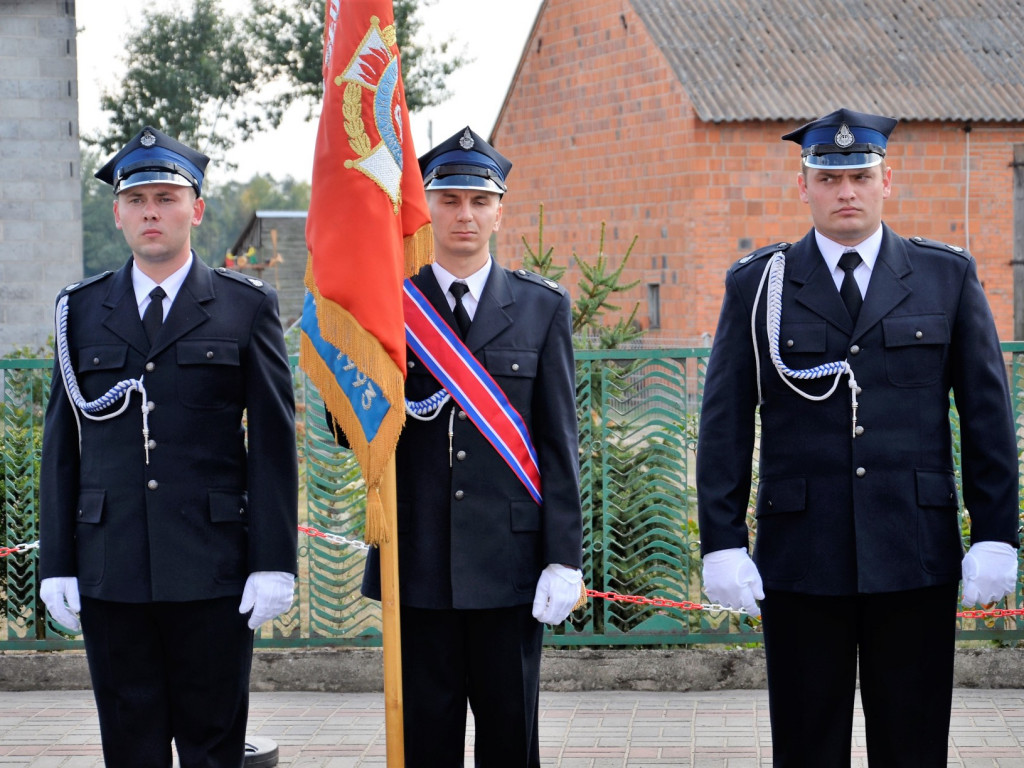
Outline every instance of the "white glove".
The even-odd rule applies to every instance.
[[[1018,559],[1016,550],[1007,542],[982,541],[972,544],[962,561],[963,589],[963,606],[982,605],[993,603],[1014,592],[1016,584]]]
[[[581,596],[582,572],[577,569],[567,567],[560,564],[549,564],[542,572],[538,581],[532,610],[532,614],[537,621],[546,624],[555,625],[560,624],[566,619]]]
[[[244,587],[239,610],[243,614],[253,611],[248,621],[249,628],[254,630],[264,623],[289,610],[293,601],[295,576],[288,572],[277,572],[262,571],[250,573]]]
[[[81,626],[77,614],[81,609],[77,577],[50,577],[42,580],[40,584],[39,594],[52,618],[60,624],[74,633],[81,632]]]
[[[705,594],[713,602],[732,609],[741,609],[751,616],[760,616],[760,609],[756,601],[764,598],[764,594],[762,580],[755,565],[743,547],[715,551],[703,556],[703,577]]]

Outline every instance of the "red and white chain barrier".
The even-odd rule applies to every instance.
[[[727,611],[744,614],[745,611],[727,608],[718,604],[630,595],[586,589],[586,594],[590,598],[658,607],[675,608],[687,611],[703,611],[716,612]],[[339,546],[347,546],[366,551],[371,547],[360,540],[321,531],[313,527],[299,525],[297,531],[313,538],[320,538]],[[957,613],[957,618],[978,619],[1024,616],[1024,608],[989,608],[962,610]],[[23,543],[10,547],[0,546],[0,557],[5,557],[38,549],[39,541]]]

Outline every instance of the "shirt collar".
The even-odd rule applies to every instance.
[[[879,225],[878,229],[870,236],[855,246],[848,246],[837,243],[815,230],[815,238],[819,249],[830,270],[834,272],[838,267],[838,262],[843,253],[853,250],[857,251],[868,270],[873,270],[880,248],[884,229]]]
[[[193,262],[194,256],[191,252],[189,258],[186,263],[159,284],[166,293],[166,300],[172,304],[184,281]],[[134,267],[131,269],[133,288],[138,305],[141,309],[143,303],[149,299],[149,294],[158,284],[140,270]]]
[[[487,281],[492,264],[492,259],[488,258],[487,262],[476,272],[465,278],[457,278],[436,262],[431,263],[432,271],[443,293],[447,294],[451,284],[457,280],[466,283],[469,288],[469,294],[475,302],[479,301]]]

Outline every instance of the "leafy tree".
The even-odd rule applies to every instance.
[[[99,154],[93,149],[84,149],[82,155],[82,185],[83,269],[85,276],[90,276],[108,269],[117,269],[131,256],[122,233],[116,228],[113,217],[113,195],[109,186],[92,178],[100,163]]]
[[[109,130],[95,140],[105,154],[112,154],[129,140],[145,124],[150,124],[208,154],[221,152],[231,146],[238,137],[244,140],[266,125],[277,125],[282,111],[268,103],[251,104],[259,70],[248,54],[241,23],[233,15],[222,13],[217,0],[194,0],[189,15],[179,15],[174,11],[149,11],[144,14],[142,27],[131,34],[125,44],[125,57],[129,65],[119,91],[102,93],[101,107],[112,114]],[[230,130],[224,123],[231,120]]]
[[[254,0],[249,13],[239,16],[222,13],[218,0],[193,0],[191,11],[145,11],[142,26],[129,36],[124,50],[129,66],[119,89],[102,93],[101,106],[111,114],[110,127],[98,136],[87,139],[110,155],[123,145],[145,124],[150,124],[214,157],[235,144],[279,125],[287,108],[295,102],[308,105],[307,119],[313,118],[322,96],[322,60],[325,0]],[[451,95],[445,86],[445,78],[466,62],[462,56],[450,53],[450,40],[431,46],[413,41],[422,25],[416,14],[420,3],[429,4],[435,0],[395,0],[394,7],[398,41],[401,52],[408,110],[413,111],[442,102]]]

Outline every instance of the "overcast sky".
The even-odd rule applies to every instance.
[[[432,5],[420,7],[424,38],[435,43],[451,37],[456,51],[461,50],[473,61],[450,78],[449,89],[454,95],[446,103],[411,116],[416,154],[422,154],[431,146],[430,135],[435,145],[469,123],[483,137],[490,134],[542,0],[437,0]],[[76,4],[78,35],[78,63],[80,126],[83,135],[93,132],[106,125],[106,115],[99,108],[100,91],[115,88],[127,65],[119,51],[130,30],[140,25],[144,9],[191,8],[190,0],[79,0]],[[229,177],[246,180],[256,173],[268,173],[280,179],[286,176],[309,181],[317,124],[303,121],[307,109],[303,106],[291,111],[280,130],[262,135],[232,151],[228,159],[240,166]],[[224,11],[238,13],[249,4],[244,0],[219,0]]]

